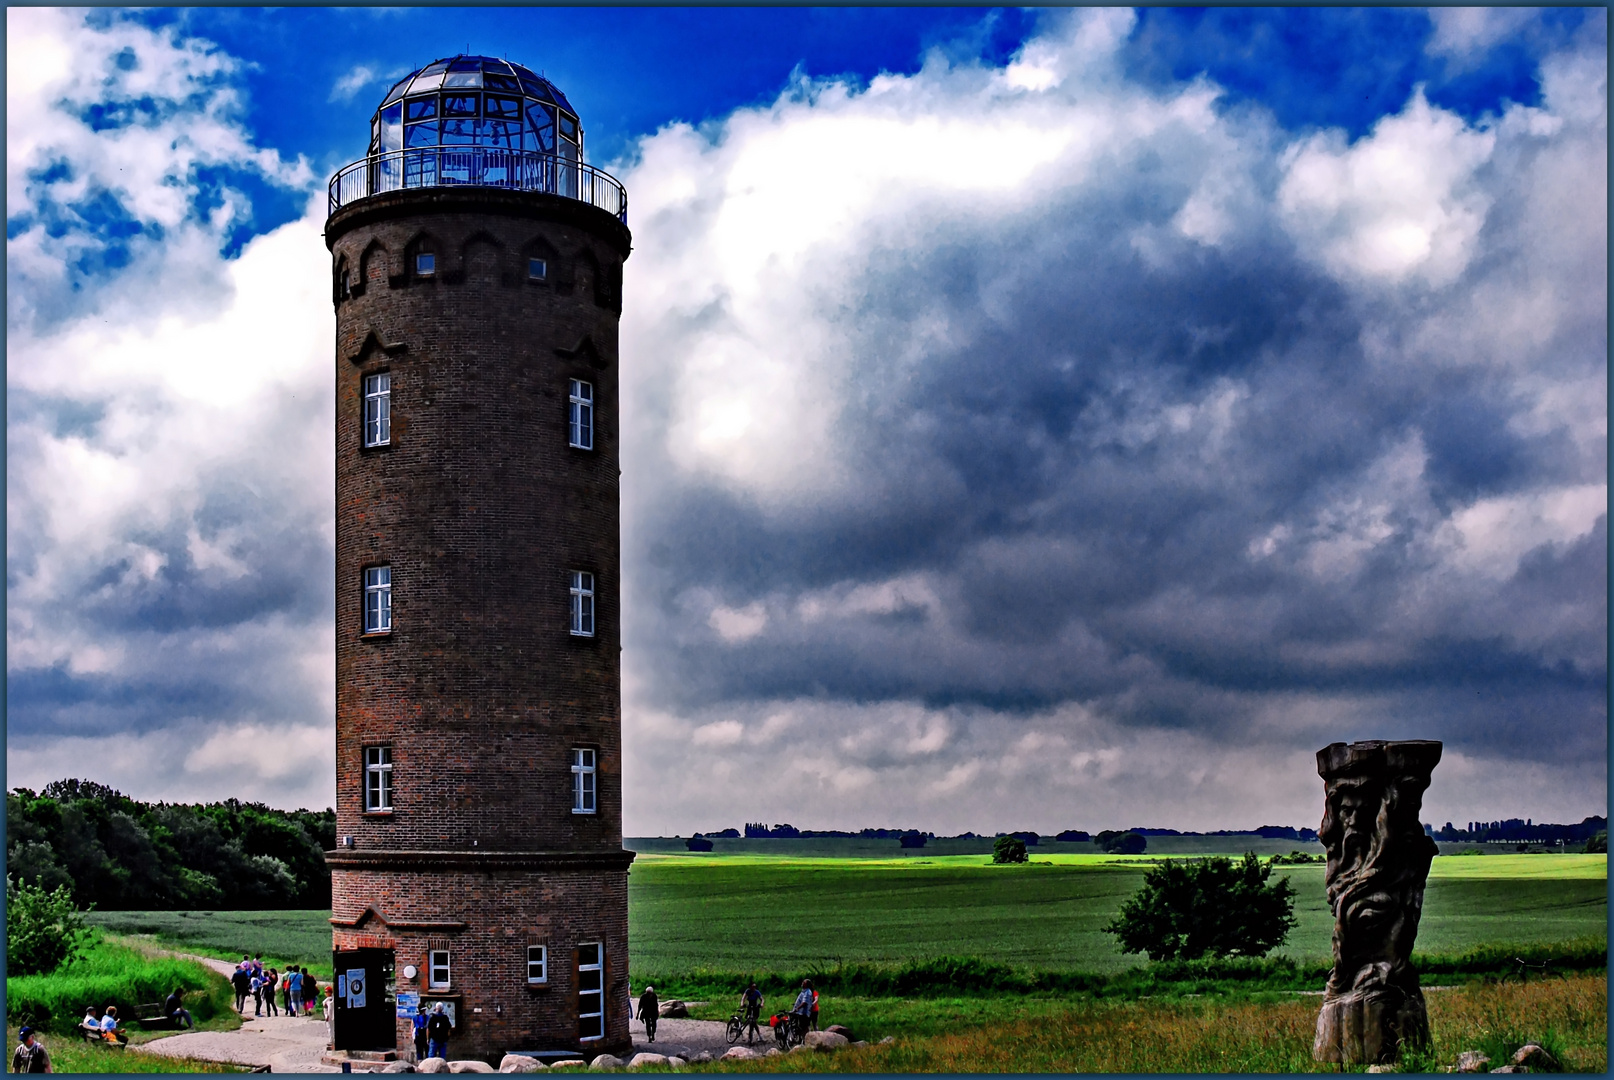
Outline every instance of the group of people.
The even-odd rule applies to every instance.
[[[805,979],[787,1017],[774,1016],[770,1020],[770,1027],[790,1019],[799,1024],[801,1031],[819,1030],[819,992],[813,988],[810,980]],[[751,981],[741,996],[740,1002],[742,1022],[748,1025],[747,1040],[753,1042],[760,1033],[759,1021],[765,1004],[764,996],[755,981]],[[637,1015],[644,1025],[648,1042],[654,1043],[659,1011],[659,1000],[653,986],[648,984],[638,1000]]]
[[[428,1015],[424,1002],[418,1005],[416,1015],[412,1018],[414,1043],[417,1063],[428,1057],[446,1058],[448,1038],[452,1031],[452,1025],[443,1002],[436,1002]]]
[[[314,1015],[320,1004],[320,986],[315,976],[304,968],[291,964],[283,973],[264,965],[260,955],[253,956],[244,955],[231,976],[236,1011],[243,1013],[247,997],[251,997],[254,1004],[254,1016],[279,1015],[276,1003],[277,991],[287,1016]]]

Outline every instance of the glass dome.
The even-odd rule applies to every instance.
[[[571,161],[581,161],[583,134],[576,112],[555,85],[525,67],[492,57],[461,55],[437,60],[396,83],[372,118],[371,155],[428,147],[449,146],[480,146],[552,154]]]

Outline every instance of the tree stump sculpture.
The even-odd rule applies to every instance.
[[[1318,1021],[1313,1053],[1316,1060],[1346,1064],[1387,1064],[1398,1060],[1402,1048],[1427,1046],[1429,1037],[1426,1008],[1416,972],[1409,961],[1418,927],[1428,871],[1437,847],[1420,824],[1421,801],[1443,747],[1439,741],[1366,741],[1349,744],[1335,743],[1318,752],[1318,770],[1325,783],[1325,812],[1318,836],[1327,849],[1326,890],[1335,919],[1332,968]]]

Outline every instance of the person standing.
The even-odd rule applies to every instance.
[[[241,963],[230,976],[235,998],[235,1008],[238,1013],[244,1012],[244,1003],[251,989],[251,977],[249,963],[244,957]]]
[[[42,1043],[38,1041],[33,1028],[29,1026],[23,1026],[19,1031],[20,1042],[13,1054],[12,1071],[18,1073],[48,1073],[53,1072],[48,1052]]]
[[[815,1031],[819,1030],[819,992],[814,988],[812,991],[811,1014],[811,1028]]]
[[[427,1037],[426,1030],[429,1018],[425,1003],[418,1003],[416,1013],[411,1019],[416,1063],[428,1056],[427,1049]]]
[[[653,986],[647,985],[638,1002],[638,1014],[645,1027],[648,1043],[654,1043],[657,1023],[659,1016],[659,1002]]]
[[[250,985],[254,1004],[254,1017],[261,1016],[264,997],[265,979],[262,974],[253,974]]]
[[[279,974],[273,967],[267,967],[264,972],[263,981],[263,992],[266,1014],[270,1016],[278,1016],[278,1011],[275,998],[279,978]]]
[[[447,1060],[447,1040],[452,1032],[452,1025],[447,1016],[444,1003],[438,1002],[434,1007],[426,1028],[428,1044],[428,1056]]]
[[[811,1012],[815,995],[809,980],[803,980],[800,990],[791,1009],[791,1021],[794,1025],[798,1037],[804,1036],[811,1021]]]
[[[304,1011],[307,1016],[314,1017],[319,1000],[319,982],[317,978],[312,972],[305,969],[303,977],[303,985]]]
[[[743,1020],[748,1026],[747,1043],[754,1041],[759,1034],[759,1017],[766,1001],[756,982],[752,981],[742,995],[741,1001]]]
[[[301,1003],[302,974],[298,965],[291,965],[288,969],[286,979],[285,1002],[288,1016],[298,1016]]]

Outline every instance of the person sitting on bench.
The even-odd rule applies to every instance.
[[[165,1015],[175,1028],[194,1028],[194,1021],[189,1011],[184,1008],[182,1003],[183,993],[183,988],[177,986],[164,1002],[164,1009]]]
[[[100,1028],[105,1039],[122,1043],[127,1042],[127,1035],[119,1030],[119,1022],[117,1016],[117,1009],[115,1005],[107,1005],[100,1023]]]

